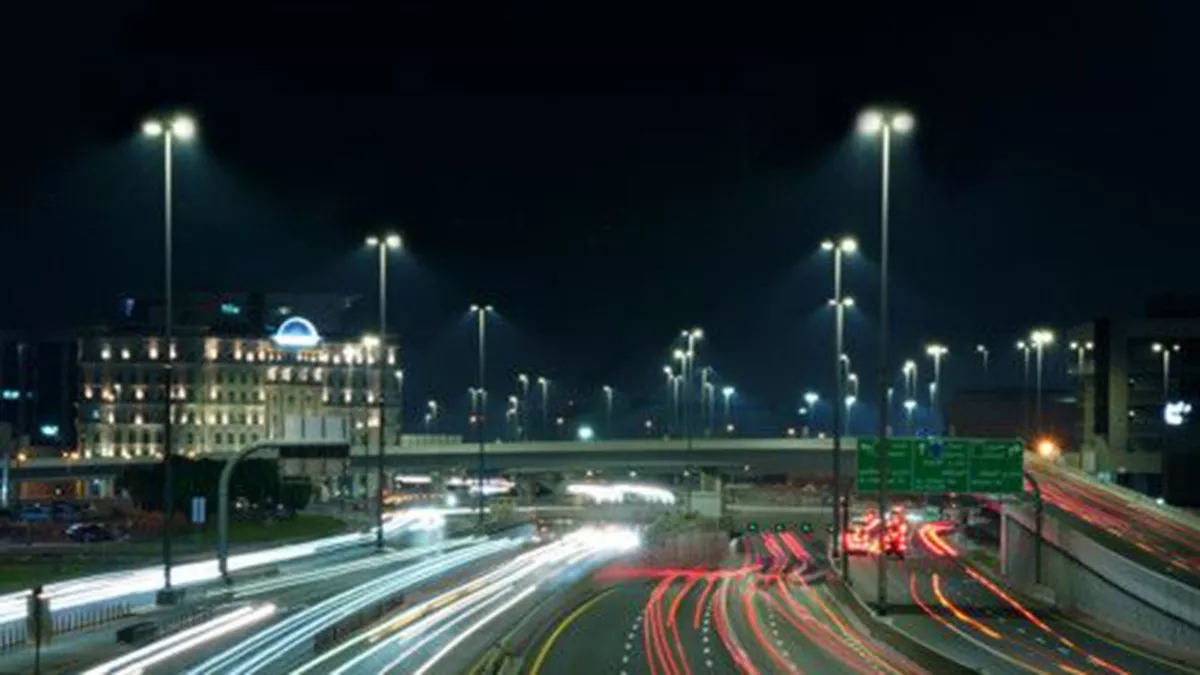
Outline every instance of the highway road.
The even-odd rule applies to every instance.
[[[509,558],[528,544],[527,536],[452,541],[428,547],[391,552],[308,571],[264,579],[239,586],[235,592],[220,597],[212,608],[213,620],[172,635],[94,666],[87,675],[99,675],[132,669],[148,673],[169,673],[192,672],[283,673],[310,657],[314,646],[367,611],[389,606],[399,606],[412,592],[482,570]],[[248,613],[256,613],[254,619],[237,624]]]
[[[1170,675],[1193,672],[1147,651],[1122,644],[1072,620],[1024,601],[1002,583],[965,561],[945,524],[929,524],[919,527],[906,560],[888,560],[888,591],[891,622],[905,633],[961,663],[989,673],[1070,673]],[[876,598],[876,559],[863,556],[851,559],[851,575],[857,595],[872,604]]]
[[[544,642],[533,650],[530,675],[566,673],[649,673],[653,675],[687,675],[703,673],[886,673],[890,675],[930,672],[874,639],[837,605],[821,581],[824,565],[794,532],[747,536],[745,550],[731,556],[720,569],[620,569],[601,576],[616,583],[581,605],[554,627]]]
[[[47,585],[43,591],[49,602],[51,612],[57,617],[73,614],[80,615],[114,603],[135,607],[152,606],[163,581],[162,565],[154,566],[95,575]],[[231,573],[239,573],[317,556],[338,555],[348,552],[359,553],[375,542],[374,527],[367,531],[330,537],[297,544],[286,545],[230,556],[228,566]],[[434,511],[410,510],[393,514],[384,524],[385,536],[394,537],[406,532],[440,530],[445,524],[444,516]],[[211,583],[220,579],[217,561],[212,559],[175,565],[172,570],[172,579],[176,587],[185,589]],[[0,595],[0,626],[24,622],[30,590]]]
[[[1200,520],[1159,507],[1147,499],[1116,487],[1100,483],[1082,473],[1039,460],[1026,461],[1027,470],[1040,484],[1049,512],[1070,516],[1085,523],[1093,537],[1115,551],[1150,568],[1200,589]]]

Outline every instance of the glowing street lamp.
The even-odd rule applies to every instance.
[[[377,358],[379,391],[376,392],[375,401],[379,422],[377,430],[376,480],[378,486],[376,497],[376,546],[379,551],[383,549],[383,519],[385,486],[384,473],[384,464],[386,417],[383,390],[385,361],[382,348],[387,338],[387,265],[389,252],[401,248],[401,240],[398,234],[390,232],[368,236],[365,241],[367,247],[376,249],[378,253],[379,302],[378,306],[379,328],[379,336],[363,336],[363,347],[380,349]]]
[[[989,381],[989,359],[990,353],[987,347],[982,344],[976,344],[976,353],[980,354],[982,362],[984,385],[986,387]]]
[[[1163,387],[1163,401],[1167,403],[1170,399],[1169,391],[1171,355],[1174,353],[1178,354],[1181,348],[1179,344],[1173,344],[1169,346],[1162,343],[1155,342],[1152,346],[1152,351],[1156,353],[1161,353],[1162,357]]]
[[[940,385],[940,367],[941,359],[948,354],[948,348],[943,345],[936,343],[932,343],[926,346],[926,354],[934,359],[934,371],[933,386],[931,388],[931,396],[935,397]],[[937,402],[935,398],[931,398],[930,405],[931,411],[936,414],[937,406]]]
[[[731,402],[736,392],[735,387],[726,385],[722,388],[723,404],[724,418],[724,422],[727,427],[731,426],[732,421],[731,414]]]
[[[173,144],[175,140],[188,141],[196,135],[196,125],[193,119],[185,115],[177,115],[170,119],[149,119],[142,124],[142,132],[146,137],[163,138],[164,162],[164,271],[165,293],[164,336],[168,358],[164,361],[165,377],[165,392],[173,392],[173,263]],[[171,403],[172,396],[167,395],[164,400],[165,414],[163,424],[163,487],[164,523],[172,523],[174,515],[172,464],[173,445],[172,434],[174,412]],[[172,588],[172,548],[171,527],[164,527],[162,544],[163,574],[164,585],[157,597],[162,604],[174,604],[177,598]]]
[[[1036,329],[1031,332],[1030,341],[1034,348],[1036,356],[1035,414],[1035,428],[1040,433],[1042,429],[1041,400],[1041,390],[1044,349],[1054,342],[1054,333],[1048,329]]]
[[[477,320],[478,375],[477,390],[481,403],[477,429],[478,433],[478,473],[477,477],[479,497],[478,502],[478,520],[481,525],[484,518],[485,497],[484,490],[486,422],[487,418],[486,401],[486,323],[487,315],[494,313],[493,305],[471,304],[469,310]]]
[[[905,400],[903,404],[906,414],[906,420],[910,435],[915,434],[914,423],[914,412],[918,405],[915,399],[910,398]]]
[[[878,454],[879,469],[878,506],[881,514],[886,512],[886,488],[888,481],[887,449],[888,409],[886,402],[888,352],[889,302],[889,219],[891,144],[893,133],[903,135],[912,131],[915,125],[913,114],[901,109],[868,109],[858,116],[858,132],[865,136],[881,136],[881,184],[880,223],[881,241],[879,333],[879,384],[878,401],[880,410],[878,432],[879,449]],[[877,597],[880,613],[887,614],[886,556],[881,555],[878,562]],[[878,544],[882,550],[884,528],[880,528]],[[849,572],[843,555],[843,572]]]
[[[905,380],[905,393],[907,398],[912,398],[916,395],[915,391],[918,378],[918,366],[916,362],[910,359],[904,362],[901,370]]]
[[[1075,352],[1077,358],[1076,371],[1076,375],[1081,386],[1083,379],[1086,353],[1094,350],[1094,343],[1090,341],[1081,342],[1077,341],[1071,341],[1068,346],[1071,351]]]
[[[609,438],[613,438],[612,423],[614,388],[608,385],[605,385],[601,387],[605,398],[606,412],[606,420],[605,433]]]

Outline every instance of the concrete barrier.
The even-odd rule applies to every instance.
[[[1056,606],[1064,612],[1084,615],[1118,635],[1128,635],[1192,664],[1200,663],[1200,590],[1150,569],[1107,548],[1066,521],[1047,513],[1043,525],[1042,584],[1052,590]],[[1002,531],[1002,570],[1006,579],[1026,594],[1034,591],[1034,526],[1032,511],[1025,507],[1005,507]]]

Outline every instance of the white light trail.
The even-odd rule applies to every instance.
[[[86,671],[81,675],[136,675],[153,666],[195,647],[246,627],[272,616],[276,610],[275,605],[269,603],[258,607],[247,606],[175,634]]]

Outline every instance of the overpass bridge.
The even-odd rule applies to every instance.
[[[746,466],[759,473],[783,472],[809,475],[815,478],[830,476],[832,440],[827,438],[782,438],[658,439],[648,438],[625,440],[505,442],[485,443],[484,452],[489,472],[582,469],[710,467],[716,469],[740,469]],[[55,458],[32,458],[9,467],[13,480],[41,480],[113,478],[129,466],[158,462],[154,457],[119,458],[105,457],[70,459]],[[476,466],[479,450],[478,443],[430,443],[390,446],[385,449],[385,467],[393,472],[444,470]],[[360,447],[352,449],[348,462],[353,470],[375,466],[376,452]],[[854,471],[855,438],[844,438],[843,449],[847,475]],[[343,465],[344,458],[287,459],[288,463]],[[234,453],[202,455],[204,459],[224,460]]]

